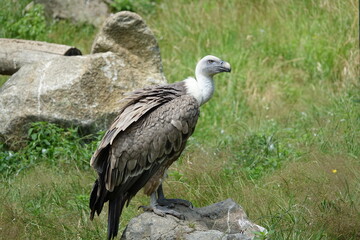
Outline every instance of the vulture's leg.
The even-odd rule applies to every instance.
[[[193,206],[193,204],[189,201],[181,199],[167,199],[165,198],[162,186],[162,184],[160,184],[157,190],[158,197],[157,202],[160,206],[165,206],[169,208],[173,208],[175,204],[184,205],[184,206],[192,208]]]
[[[160,206],[157,201],[156,192],[155,192],[150,195],[150,206],[139,206],[145,211],[151,211],[160,216],[165,217],[166,214],[168,214],[184,220],[185,218],[183,215],[178,212],[163,206]]]

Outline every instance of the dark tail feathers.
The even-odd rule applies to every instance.
[[[100,184],[99,179],[95,181],[90,197],[90,207],[91,211],[90,216],[90,220],[93,220],[96,211],[97,215],[101,213],[104,203],[109,199],[108,222],[108,239],[112,239],[117,236],[119,227],[119,221],[122,210],[127,199],[123,194],[112,192],[114,193],[110,193],[105,189],[105,185]]]
[[[117,236],[119,227],[119,221],[122,210],[126,201],[126,198],[121,194],[117,194],[117,195],[114,199],[110,199],[109,201],[108,220],[108,239],[111,239]]]
[[[90,197],[90,201],[89,206],[91,210],[90,216],[90,220],[93,220],[95,212],[96,212],[98,216],[101,213],[104,203],[106,200],[107,191],[105,188],[105,186],[101,186],[99,183],[99,180],[96,180],[93,186],[93,188]]]

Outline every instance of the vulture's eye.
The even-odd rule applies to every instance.
[[[214,60],[208,60],[208,64],[211,64],[215,62]]]

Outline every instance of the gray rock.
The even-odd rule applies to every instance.
[[[181,220],[169,215],[162,217],[150,212],[146,212],[131,220],[123,233],[121,240],[148,239],[152,240],[163,239],[176,239],[199,240],[227,239],[242,240],[253,240],[255,236],[254,232],[267,232],[266,229],[249,221],[243,209],[231,199],[226,200],[203,208],[195,208],[191,209],[183,206],[176,205],[174,209],[185,216],[185,220]]]
[[[36,3],[44,4],[45,8],[45,13],[49,16],[53,18],[64,19],[69,19],[78,22],[86,22],[94,25],[95,26],[101,26],[105,20],[109,15],[109,10],[107,4],[100,0],[47,0],[35,0]]]
[[[127,11],[122,11],[107,18],[102,28],[97,35],[92,47],[91,53],[95,53],[111,51],[115,52],[130,61],[146,67],[148,71],[157,72],[162,72],[162,66],[159,47],[156,39],[153,33],[140,16],[135,13]]]
[[[25,65],[8,80],[0,89],[0,138],[6,142],[14,149],[18,148],[24,140],[30,122],[39,121],[48,121],[58,123],[64,126],[77,126],[89,131],[94,131],[107,128],[117,114],[120,107],[120,101],[125,93],[152,84],[164,84],[166,80],[160,68],[154,67],[154,63],[146,63],[152,59],[161,59],[158,51],[152,51],[155,56],[144,59],[140,57],[133,58],[131,53],[116,52],[117,48],[110,48],[111,52],[105,52],[82,56],[60,56],[47,60]],[[138,45],[136,49],[147,49],[148,45]],[[117,25],[122,25],[119,19]],[[125,34],[132,34],[132,31]],[[151,42],[151,47],[155,43]]]

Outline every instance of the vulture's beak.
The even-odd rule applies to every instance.
[[[231,72],[231,67],[229,63],[224,61],[221,61],[220,64],[220,71],[223,72]]]

